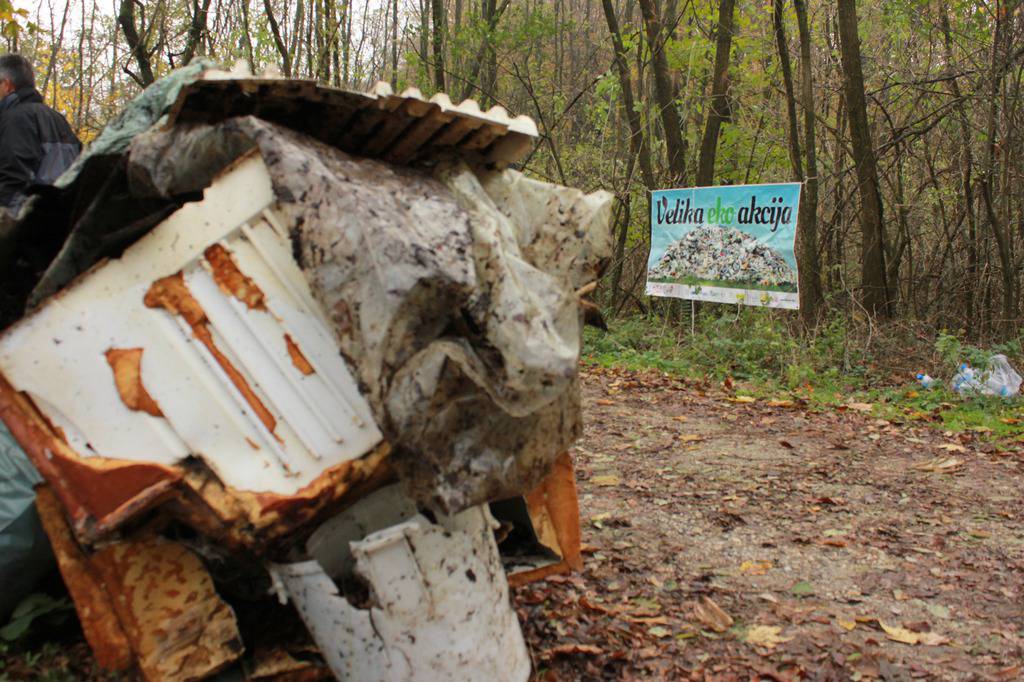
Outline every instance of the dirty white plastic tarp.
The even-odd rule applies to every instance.
[[[329,319],[342,354],[351,366],[382,430],[395,448],[394,461],[408,492],[421,504],[450,512],[519,493],[538,483],[553,460],[580,432],[577,368],[581,339],[581,318],[575,291],[597,278],[603,260],[610,252],[609,214],[611,195],[604,192],[590,194],[528,179],[516,171],[480,172],[459,163],[441,163],[432,174],[350,155],[251,116],[213,125],[183,126],[138,137],[133,144],[128,171],[135,187],[155,193],[188,191],[190,182],[202,183],[211,170],[204,149],[257,147],[268,168],[281,217],[288,227],[296,260]],[[207,159],[204,167],[194,168],[195,159]]]

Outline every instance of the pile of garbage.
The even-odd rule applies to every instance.
[[[568,448],[581,431],[578,367],[585,300],[611,251],[610,196],[534,181],[509,166],[529,152],[537,133],[531,120],[411,90],[396,95],[385,85],[363,94],[277,78],[256,78],[195,63],[146,89],[58,182],[55,195],[30,200],[6,233],[23,277],[4,291],[5,312],[13,323],[0,336],[0,416],[45,481],[36,499],[40,518],[97,660],[109,670],[136,670],[147,680],[201,679],[234,665],[250,680],[328,672],[342,680],[477,679],[525,680],[531,668],[507,586],[580,567],[578,506]],[[60,239],[29,252],[23,247],[42,223]]]
[[[650,268],[649,277],[653,279],[681,280],[689,277],[704,281],[747,282],[764,286],[783,287],[796,285],[796,274],[784,259],[768,246],[742,231],[724,226],[705,225],[694,229],[669,246],[655,265]]]
[[[1024,379],[1012,366],[1004,354],[995,354],[989,359],[985,369],[979,370],[966,363],[962,363],[950,381],[950,389],[964,398],[979,395],[1009,399],[1018,395]],[[916,378],[923,388],[930,389],[938,385],[937,381],[927,374],[919,373]]]

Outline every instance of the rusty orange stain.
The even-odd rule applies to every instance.
[[[151,285],[144,298],[144,304],[151,308],[163,308],[174,314],[180,315],[191,327],[194,335],[207,349],[227,375],[256,415],[268,430],[280,441],[280,437],[276,434],[276,418],[262,402],[243,375],[215,344],[209,326],[209,321],[203,309],[191,294],[186,284],[182,272],[157,280]]]
[[[122,401],[130,409],[134,411],[141,411],[156,417],[164,417],[160,407],[147,391],[142,381],[141,372],[142,348],[117,349],[113,348],[106,350],[105,356],[114,376],[115,384]]]
[[[299,347],[288,333],[284,337],[288,352],[291,358],[293,364],[303,375],[308,376],[314,374],[315,370],[304,355]]]
[[[204,256],[211,266],[213,278],[223,292],[234,297],[245,304],[250,309],[265,310],[265,298],[263,293],[253,280],[242,272],[235,263],[227,249],[218,243],[208,247],[204,252]]]
[[[144,536],[107,544],[97,549],[89,558],[89,566],[101,577],[112,600],[113,607],[127,635],[143,678],[150,682],[162,681],[179,682],[202,679],[222,669],[241,656],[243,646],[233,612],[217,593],[210,575],[197,556],[183,545],[152,536]]]

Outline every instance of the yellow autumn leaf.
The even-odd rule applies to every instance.
[[[791,641],[794,637],[781,637],[781,627],[777,626],[755,625],[747,629],[743,636],[744,641],[755,646],[759,646],[771,649],[781,643]]]
[[[691,443],[703,441],[703,437],[698,434],[683,434],[679,436],[679,441],[685,443]]]
[[[728,399],[729,402],[744,404],[747,404],[756,402],[756,398],[751,396],[736,396]]]
[[[886,634],[887,638],[893,641],[913,645],[917,644],[919,640],[918,634],[905,628],[897,626],[891,626],[880,620],[879,619],[878,623]]]
[[[856,627],[856,621],[847,620],[841,619],[837,619],[837,624],[844,629],[848,631],[853,631]]]
[[[608,475],[601,475],[592,477],[590,480],[594,485],[604,487],[620,485],[621,479],[618,475],[610,474]]]
[[[739,569],[741,573],[748,573],[754,575],[763,575],[774,566],[771,561],[745,561],[741,564]]]
[[[849,409],[861,412],[871,412],[873,409],[873,405],[868,403],[857,402],[847,403],[846,407]]]
[[[911,645],[923,644],[929,646],[937,646],[949,642],[948,638],[933,632],[914,632],[908,629],[896,626],[891,626],[880,620],[877,621],[885,632],[888,639],[894,641]]]

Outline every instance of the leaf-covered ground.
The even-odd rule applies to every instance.
[[[513,592],[538,675],[541,680],[655,679],[746,680],[948,679],[1019,680],[1024,671],[1024,453],[924,426],[899,426],[870,415],[871,405],[855,402],[840,410],[741,397],[721,388],[681,381],[661,373],[590,367],[584,373],[585,434],[573,450],[580,488],[586,564],[581,573],[526,586]],[[96,668],[78,629],[54,632],[43,648],[0,650],[0,679],[98,680],[131,678],[105,675]]]
[[[583,573],[520,588],[514,596],[541,679],[885,679],[1024,679],[1024,454],[976,442],[975,435],[896,425],[870,416],[870,405],[853,403],[846,409],[815,413],[790,402],[747,401],[720,389],[706,390],[659,373],[593,368],[584,377],[586,428],[574,452],[580,489],[586,561]]]

